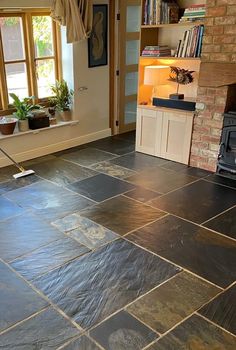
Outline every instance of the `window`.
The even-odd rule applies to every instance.
[[[59,60],[59,38],[57,25],[52,20],[47,12],[38,13],[34,11],[28,12],[12,14],[13,13],[5,14],[0,13],[0,105],[0,109],[5,110],[9,109],[12,101],[9,94],[13,92],[21,98],[29,96],[35,96],[37,102],[44,100],[50,96],[50,85],[54,84],[56,79],[61,79]]]

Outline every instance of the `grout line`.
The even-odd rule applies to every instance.
[[[50,299],[38,289],[29,281],[27,280],[19,273],[14,269],[13,269],[11,265],[7,263],[0,258],[0,262],[1,262],[5,265],[19,278],[23,281],[33,290],[43,299],[51,306],[60,314],[66,319],[72,323],[80,332],[83,332],[84,330],[82,327],[71,318],[62,310],[54,303],[53,303],[51,299]]]
[[[144,321],[134,314],[129,310],[125,307],[124,311],[125,311],[134,318],[145,326],[149,328],[153,332],[158,335],[159,338],[161,335],[161,333],[156,330],[146,323]],[[155,288],[157,289],[160,287],[158,286]],[[148,294],[150,293],[147,293],[147,294],[142,297],[144,297]],[[173,278],[177,276],[176,275],[174,276],[173,277]],[[168,281],[172,279],[170,277],[170,279]],[[130,306],[129,304],[128,308]],[[134,303],[136,300],[133,302]]]
[[[236,205],[233,205],[233,206],[216,215],[205,221],[200,224],[200,225],[204,225],[210,221],[216,218],[229,211],[233,209],[234,208],[236,208]]]
[[[196,312],[196,315],[204,319],[216,327],[221,329],[223,331],[229,334],[235,338],[236,338],[236,335],[232,333],[218,324],[217,324],[211,320],[207,318],[201,314],[198,313],[198,309]]]
[[[236,189],[236,188],[223,184],[213,181],[210,181],[207,177],[205,178],[203,178],[203,180],[209,183],[225,187],[235,191]],[[232,179],[230,179],[233,181],[236,181]]]

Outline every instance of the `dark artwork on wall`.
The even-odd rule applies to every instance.
[[[93,26],[91,35],[88,41],[88,61],[89,67],[94,67],[107,65],[107,20],[108,6],[105,4],[101,5],[93,5]]]

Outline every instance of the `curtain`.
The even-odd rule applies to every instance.
[[[88,38],[91,32],[92,28],[92,20],[93,22],[92,13],[92,0],[53,0],[52,6],[51,17],[62,25],[66,26],[67,38],[67,42],[71,43],[83,40]]]

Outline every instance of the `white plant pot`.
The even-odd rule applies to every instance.
[[[20,132],[24,132],[29,130],[29,124],[28,119],[24,119],[26,120],[18,120],[18,128]]]

